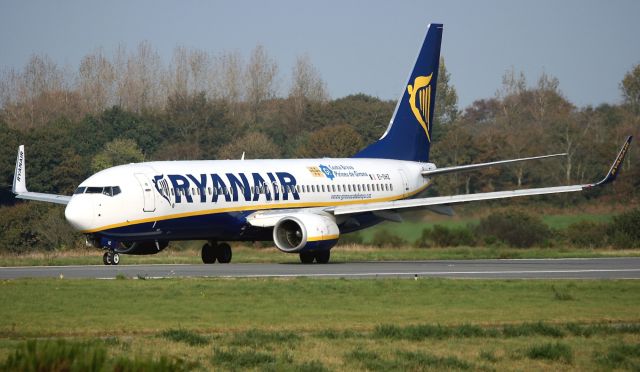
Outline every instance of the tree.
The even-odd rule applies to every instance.
[[[436,103],[434,115],[434,126],[445,125],[454,122],[459,114],[459,111],[457,106],[458,98],[455,88],[450,82],[451,76],[446,67],[443,56],[440,60],[437,85],[436,90]]]
[[[339,124],[319,129],[309,134],[306,140],[298,148],[297,155],[301,157],[334,157],[338,158],[351,156],[363,148],[364,145],[361,137],[355,129],[349,125],[343,124]]]
[[[218,155],[218,159],[240,159],[244,152],[247,159],[271,159],[280,157],[280,152],[278,148],[269,137],[262,133],[258,132],[249,132],[239,139],[220,148]]]
[[[118,165],[143,161],[144,157],[142,152],[135,141],[130,139],[115,139],[105,145],[104,149],[93,157],[91,164],[92,171],[97,172],[104,169]]]
[[[632,68],[632,70],[626,73],[620,85],[622,92],[624,103],[630,106],[632,110],[636,115],[640,115],[640,64],[638,64]]]
[[[260,110],[263,102],[276,96],[276,80],[278,69],[276,62],[268,55],[265,49],[262,45],[258,45],[253,51],[250,58],[247,66],[245,78],[246,90],[246,97],[254,124],[258,122]]]
[[[304,106],[307,101],[316,102],[324,102],[329,98],[326,89],[326,85],[316,68],[315,68],[307,54],[298,57],[292,71],[292,81],[289,93],[289,98],[294,102],[294,108],[297,112],[301,113]]]

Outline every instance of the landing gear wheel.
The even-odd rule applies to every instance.
[[[330,258],[330,250],[325,250],[321,251],[315,252],[315,258],[316,262],[322,264],[326,264],[329,262]]]
[[[201,255],[201,256],[203,263],[207,264],[211,264],[215,263],[216,259],[216,253],[214,247],[208,243],[207,243],[202,246]]]
[[[108,253],[110,252],[105,252],[103,255],[103,261],[104,265],[109,265],[111,264],[109,260]]]
[[[118,265],[120,260],[119,258],[119,254],[114,252],[112,252],[112,256],[111,259],[112,265]]]
[[[299,254],[301,263],[305,264],[309,264],[313,263],[315,256],[313,252],[300,252]]]
[[[216,252],[217,250],[217,259],[219,263],[228,263],[231,261],[232,257],[232,251],[230,246],[226,243],[222,243],[217,246]]]

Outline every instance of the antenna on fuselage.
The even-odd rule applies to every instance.
[[[244,160],[245,158],[245,152],[243,152],[240,160]]]

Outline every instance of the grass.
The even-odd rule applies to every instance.
[[[25,366],[62,363],[81,366],[83,370],[171,370],[191,369],[210,370],[285,370],[289,371],[406,370],[521,370],[525,369],[550,370],[636,369],[640,360],[640,321],[637,310],[640,303],[640,282],[631,280],[609,281],[520,281],[420,279],[408,280],[211,279],[111,280],[30,279],[0,282],[0,370],[30,370]],[[556,300],[554,292],[571,293],[572,301]]]
[[[401,223],[385,222],[371,228],[363,230],[360,233],[365,243],[370,243],[377,231],[386,229],[412,243],[421,237],[422,231],[426,228],[431,228],[435,225],[441,225],[450,228],[456,228],[465,227],[469,225],[476,225],[480,222],[480,217],[460,217],[456,216],[452,217],[435,216],[429,215],[429,219],[425,221],[413,221],[409,220]],[[551,228],[556,229],[564,229],[574,223],[582,221],[599,222],[609,222],[615,214],[611,213],[581,213],[579,214],[546,214],[542,216],[543,221]]]

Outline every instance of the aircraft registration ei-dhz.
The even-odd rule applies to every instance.
[[[429,158],[443,24],[431,24],[410,75],[386,131],[380,139],[349,158],[252,160],[161,161],[120,165],[98,172],[82,182],[72,196],[28,192],[26,185],[24,145],[19,147],[12,190],[17,198],[65,204],[65,217],[72,227],[86,234],[88,244],[105,250],[103,262],[108,265],[120,263],[119,254],[153,254],[165,249],[171,240],[207,240],[202,249],[203,263],[229,263],[233,252],[226,241],[273,241],[280,251],[299,254],[302,263],[327,263],[340,235],[366,228],[386,220],[400,221],[402,211],[425,209],[444,214],[451,214],[451,204],[523,196],[575,192],[608,184],[616,178],[632,139],[628,137],[606,176],[598,183],[435,197],[419,197],[435,177],[444,174],[563,155],[557,154],[442,168],[437,168]]]

